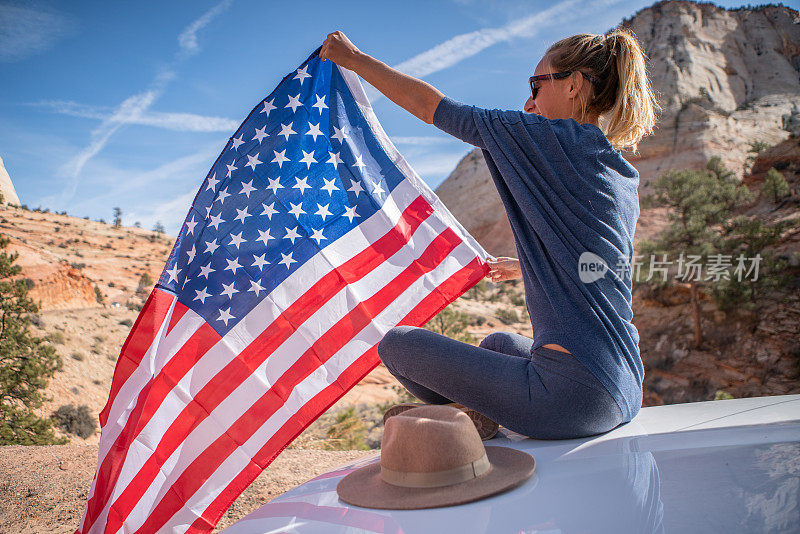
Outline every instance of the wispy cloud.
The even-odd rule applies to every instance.
[[[196,33],[232,4],[232,0],[223,0],[200,17],[189,24],[180,34],[178,38],[179,49],[175,54],[171,62],[158,73],[147,89],[126,99],[96,128],[92,131],[90,144],[83,149],[59,169],[59,175],[66,183],[65,188],[57,195],[43,199],[50,204],[63,204],[73,198],[79,185],[81,173],[86,163],[101,151],[115,132],[125,125],[141,121],[149,107],[162,95],[169,82],[175,78],[175,67],[179,61],[199,51]]]
[[[223,131],[228,132],[237,128],[240,123],[231,119],[187,113],[182,113],[143,111],[136,117],[127,118],[127,124],[134,124],[151,126],[174,131],[212,132]],[[56,113],[65,115],[109,121],[113,120],[113,108],[106,106],[93,106],[79,103],[72,101],[50,100],[27,104],[33,106],[47,108]]]
[[[57,42],[76,33],[78,25],[73,17],[56,11],[49,7],[36,5],[29,2],[24,4],[2,2],[0,6],[0,62],[13,62],[22,60],[49,49]]]
[[[177,235],[188,211],[187,206],[191,205],[197,191],[196,184],[193,184],[186,192],[164,202],[151,205],[142,210],[130,213],[130,219],[142,222],[142,228],[153,228],[156,222],[162,223],[169,234],[173,235]]]
[[[69,209],[78,213],[92,209],[99,204],[109,206],[122,206],[125,224],[131,224],[135,221],[141,222],[143,227],[151,229],[156,222],[162,222],[170,233],[176,233],[197,191],[197,177],[205,174],[218,156],[220,148],[227,142],[227,136],[212,142],[207,143],[199,150],[171,160],[152,169],[142,170],[118,167],[101,159],[97,159],[92,162],[91,175],[98,177],[93,184],[93,189],[100,190],[101,194],[71,204]],[[126,206],[124,198],[138,199],[144,195],[148,196],[148,202],[135,202],[133,206]],[[163,191],[161,198],[148,193],[155,190]],[[167,183],[170,187],[160,187]]]
[[[521,37],[534,37],[544,25],[552,26],[587,14],[601,7],[607,7],[620,2],[622,0],[605,0],[589,3],[579,0],[565,0],[529,16],[514,20],[500,27],[486,28],[458,35],[394,66],[394,68],[406,74],[420,78],[448,68],[498,43]],[[382,93],[369,84],[365,82],[365,92],[373,103],[383,97]]]
[[[216,17],[232,5],[233,0],[223,0],[199,18],[194,21],[188,26],[184,30],[179,36],[178,40],[181,51],[184,55],[191,55],[199,51],[199,47],[197,39],[197,32],[206,26]]]
[[[395,145],[422,145],[441,144],[459,142],[458,140],[452,137],[436,136],[413,136],[409,137],[399,136],[394,136],[390,138]]]

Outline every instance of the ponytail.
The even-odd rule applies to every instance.
[[[601,35],[581,34],[563,39],[552,45],[545,54],[548,62],[555,71],[579,71],[593,75],[599,80],[592,85],[593,89],[589,102],[584,102],[584,112],[597,113],[601,118],[602,129],[612,145],[621,149],[630,149],[636,154],[641,137],[652,134],[656,119],[656,112],[661,109],[657,102],[646,70],[645,55],[632,32],[620,28]]]

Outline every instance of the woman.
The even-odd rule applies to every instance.
[[[638,215],[638,172],[620,154],[623,147],[635,150],[642,137],[652,132],[658,107],[645,68],[645,57],[633,34],[619,29],[600,35],[580,34],[560,40],[548,49],[529,81],[532,92],[522,111],[481,109],[452,100],[424,81],[408,76],[363,53],[339,31],[329,34],[318,55],[353,71],[411,114],[481,149],[512,226],[519,260],[504,257],[491,262],[487,277],[496,282],[522,277],[533,328],[533,339],[513,333],[494,332],[476,347],[417,327],[399,326],[387,332],[377,350],[384,364],[413,395],[427,403],[456,405],[472,416],[484,440],[495,435],[498,423],[516,432],[538,439],[574,438],[602,433],[630,420],[640,411],[644,371],[638,347],[639,335],[632,321],[630,266],[633,236]],[[387,417],[408,408],[407,404],[388,409]]]

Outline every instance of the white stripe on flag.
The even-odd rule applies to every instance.
[[[377,212],[366,221],[321,251],[328,261],[308,261],[296,271],[242,320],[218,343],[207,354],[187,376],[192,384],[198,384],[191,391],[193,395],[207,382],[208,378],[215,375],[249,344],[285,309],[308,289],[308,280],[318,280],[362,251],[352,247],[357,246],[365,248],[396,225],[403,212],[418,196],[418,191],[408,181],[402,181],[391,193],[384,204],[383,210]],[[100,516],[98,524],[104,524],[110,503],[124,490],[152,449],[138,451],[126,459],[111,499]],[[183,406],[170,404],[173,408],[166,413],[160,408],[142,432],[148,433],[147,443],[154,449],[156,444],[152,439],[161,434],[175,419]],[[190,310],[170,332],[169,338],[178,335],[187,340],[189,336],[178,333],[184,322],[191,321],[193,327],[196,320],[202,322],[202,318]],[[127,381],[142,388],[146,382],[145,378],[152,378],[151,367],[142,365],[135,373],[136,381],[132,382],[133,376]],[[114,427],[107,441],[103,438],[105,448],[103,457],[119,434],[121,427]],[[125,420],[135,401],[129,406],[123,406],[115,401],[112,412],[126,410],[124,416]],[[161,371],[166,359],[159,354],[155,358],[159,363],[155,368],[156,375]],[[169,350],[163,352],[171,358],[179,347],[169,342]],[[200,373],[205,378],[199,379],[191,378]],[[138,440],[130,446],[140,447]],[[160,340],[157,335],[155,344]],[[169,315],[164,324],[169,322]]]
[[[137,507],[158,502],[171,485],[197,456],[227,430],[227,425],[236,420],[249,409],[254,399],[260,398],[313,343],[360,302],[370,297],[417,259],[436,236],[448,228],[436,218],[429,218],[415,233],[408,244],[362,279],[346,287],[318,310],[269,356],[264,364],[213,410],[210,417],[201,422],[184,442],[181,453],[174,454],[164,463],[163,472],[169,473],[165,481],[155,480]],[[208,372],[208,366],[216,367],[219,355],[209,353],[195,366],[196,372],[191,373],[180,382],[176,390],[192,389],[197,391],[215,375]],[[167,425],[162,422],[175,420],[183,406],[183,401],[176,399],[174,403],[170,402],[163,416],[157,415],[145,431],[158,436]],[[142,453],[153,446],[141,444]],[[473,252],[466,263],[474,258]],[[249,452],[254,455],[258,449]],[[193,397],[196,391],[190,391]],[[313,325],[312,331],[308,325]]]
[[[400,319],[413,309],[430,291],[429,283],[436,287],[475,258],[475,252],[462,242],[435,270],[419,278],[358,334],[331,357],[326,364],[320,366],[294,389],[284,405],[257,430],[245,444],[228,457],[198,491],[188,499],[183,509],[170,520],[169,524],[191,524],[236,475],[251,463],[251,456],[256,452],[305,404],[326,387],[334,382],[345,369],[351,365],[365,352],[380,341],[387,331]],[[173,481],[180,473],[170,471],[166,481]],[[136,512],[146,517],[148,511],[138,509]]]

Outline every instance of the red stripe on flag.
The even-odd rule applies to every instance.
[[[175,297],[171,294],[158,289],[153,289],[136,320],[123,345],[115,368],[108,400],[99,417],[101,428],[106,425],[108,415],[119,390],[138,366],[157,335]]]
[[[153,532],[164,526],[173,515],[181,509],[187,499],[196,492],[226,458],[253,435],[285,402],[295,387],[327,360],[422,275],[434,269],[462,242],[452,229],[447,228],[430,243],[421,256],[372,296],[359,304],[320,337],[275,382],[270,389],[249,407],[247,411],[193,461],[179,476],[162,498],[138,532]],[[372,361],[370,369],[377,365],[377,361]],[[297,421],[296,413],[292,420]]]
[[[87,503],[87,519],[84,525],[84,532],[88,532],[97,517],[103,509],[108,498],[113,490],[129,451],[129,447],[157,410],[166,395],[177,382],[171,372],[160,374],[161,380],[150,380],[144,387],[138,396],[136,404],[127,421],[125,426],[109,450],[96,474],[97,481],[94,493]],[[219,341],[220,335],[209,325],[204,322],[164,367],[165,371],[177,366],[170,365],[176,360],[190,368],[193,363],[200,359],[205,352]]]
[[[343,396],[351,387],[359,382],[380,363],[376,344],[361,356],[343,372],[335,382],[324,389],[301,408],[297,413],[308,414],[307,422],[293,433],[289,427],[293,421],[289,421],[254,455],[251,463],[237,475],[205,510],[201,517],[196,520],[187,532],[211,532],[225,512],[236,499],[286,447],[294,441],[316,418],[320,414],[325,412]],[[398,324],[420,326],[426,323],[460,295],[480,281],[489,270],[489,266],[478,257],[449,277],[421,300]]]
[[[173,328],[180,320],[185,315],[189,308],[180,302],[176,302],[167,327],[164,334],[165,338],[170,333]]]
[[[404,211],[397,224],[379,239],[335,270],[324,276],[277,318],[243,351],[202,388],[165,432],[152,455],[148,458],[130,483],[112,505],[108,518],[109,527],[114,526],[113,531],[117,529],[116,525],[124,520],[153,481],[163,463],[198,424],[244,380],[279,346],[295,331],[294,324],[302,324],[323,304],[339,292],[343,287],[360,279],[408,243],[410,238],[425,219],[433,213],[433,209],[423,197],[419,195]],[[185,361],[186,357],[175,354],[155,380],[164,381],[167,375],[170,387],[179,381],[194,365],[195,358]],[[154,406],[159,406],[169,391],[164,389],[162,397],[150,396]],[[142,422],[133,437],[146,425],[147,421]],[[106,495],[103,499],[104,508],[107,499]]]

